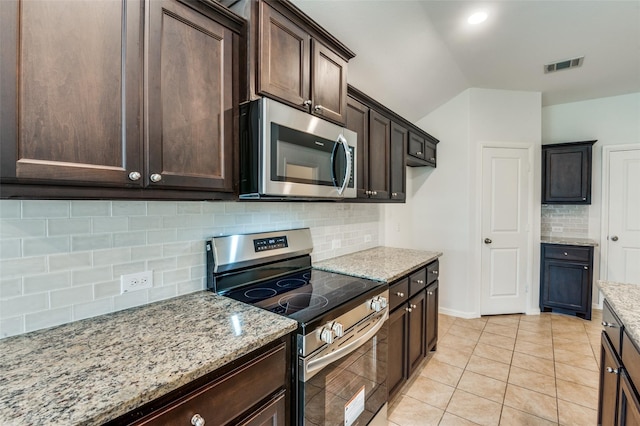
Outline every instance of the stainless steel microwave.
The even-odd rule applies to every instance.
[[[277,199],[297,198],[302,199],[339,199],[356,197],[356,154],[357,133],[268,98],[262,98],[240,106],[240,199],[268,198]]]

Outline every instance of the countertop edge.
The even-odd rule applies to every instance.
[[[624,326],[627,333],[631,338],[636,346],[640,348],[640,313],[637,309],[640,304],[640,285],[636,284],[614,282],[603,280],[597,280],[597,286],[602,292],[605,298],[619,317]]]

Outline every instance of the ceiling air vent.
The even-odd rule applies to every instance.
[[[544,72],[549,73],[566,69],[574,68],[579,67],[583,64],[584,56],[574,58],[561,61],[549,64],[544,65]]]

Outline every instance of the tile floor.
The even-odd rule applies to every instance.
[[[592,321],[586,321],[572,316],[544,313],[539,316],[513,315],[489,316],[471,320],[440,315],[438,350],[430,354],[417,372],[391,403],[389,411],[389,426],[436,425],[577,425],[581,426],[596,425],[597,409],[598,368],[600,351],[601,311],[594,310]]]

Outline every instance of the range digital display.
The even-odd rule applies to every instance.
[[[287,236],[277,236],[275,237],[257,239],[253,240],[255,252],[259,252],[277,249],[289,247],[288,246]]]

